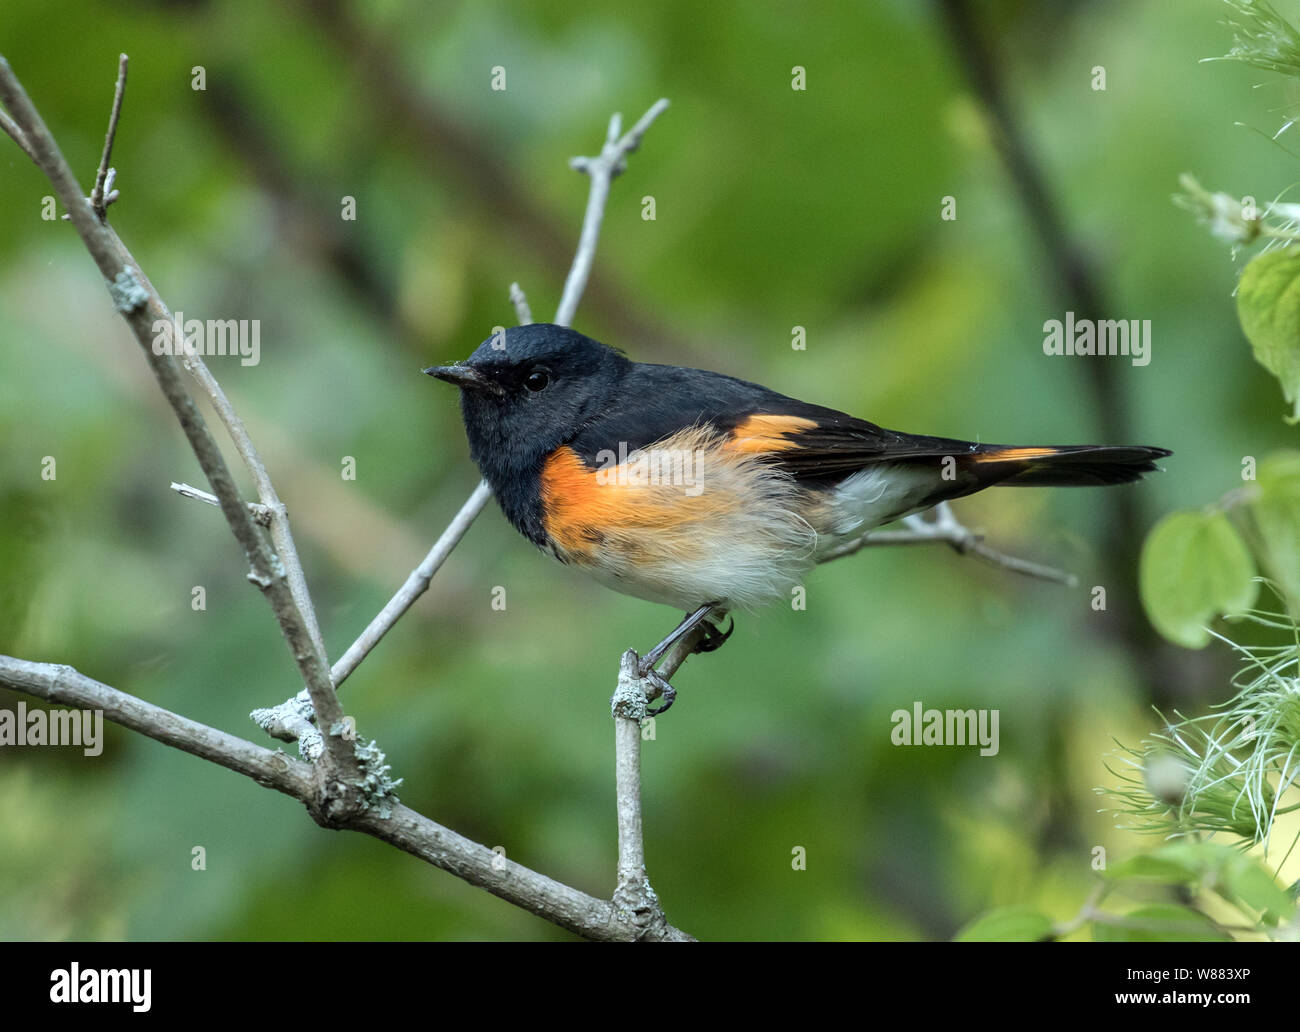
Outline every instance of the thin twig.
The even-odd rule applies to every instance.
[[[577,157],[570,160],[570,167],[589,175],[591,186],[577,252],[568,275],[555,319],[557,325],[570,326],[586,287],[593,261],[612,179],[626,169],[626,156],[635,151],[652,123],[670,104],[666,97],[656,102],[628,132],[620,137],[621,117],[618,113],[611,117],[604,146],[597,158]]]
[[[241,497],[220,450],[185,385],[180,365],[171,354],[154,352],[155,326],[175,323],[175,318],[112,228],[99,220],[49,131],[6,60],[0,56],[0,99],[31,145],[37,163],[63,203],[76,230],[106,281],[115,306],[133,331],[164,394],[177,417],[232,530],[250,565],[249,578],[268,600],[325,730],[341,725],[344,713],[331,683],[325,654],[316,644],[288,586],[281,561],[271,551]],[[360,803],[354,790],[358,767],[352,745],[331,732],[321,773],[319,819],[335,819]]]
[[[376,809],[358,810],[336,824],[380,839],[555,924],[593,940],[612,941],[643,939],[690,941],[692,937],[666,923],[648,928],[632,923],[614,903],[592,897],[523,866],[482,845],[468,839],[395,801],[386,817]],[[102,711],[107,720],[246,776],[312,807],[316,784],[312,765],[193,721],[90,678],[67,666],[39,663],[0,655],[0,685],[62,705]]]
[[[671,929],[646,874],[640,798],[640,729],[650,683],[637,676],[635,652],[625,655],[614,704],[616,791],[619,849],[617,884],[613,903],[622,921],[640,930],[635,937],[645,939],[663,938]],[[611,118],[606,144],[599,159],[574,159],[571,165],[589,173],[591,184],[583,226],[555,321],[562,326],[571,323],[588,280],[612,178],[625,168],[625,156],[636,149],[649,126],[669,102],[662,100],[655,104],[626,136],[618,137],[622,119],[616,114]],[[484,481],[479,484],[420,566],[333,667],[333,684],[340,686],[426,589],[434,575],[491,497],[491,487]],[[271,709],[257,711],[253,718],[272,735],[286,741],[297,740],[305,756],[318,747],[301,694]],[[511,283],[509,298],[521,326],[533,321],[526,297],[517,283]],[[663,668],[675,670],[689,653],[678,648],[667,657]],[[687,646],[699,639],[689,635]]]
[[[1087,922],[1094,919],[1099,912],[1098,908],[1105,898],[1114,887],[1113,883],[1100,881],[1090,892],[1088,897],[1076,915],[1067,921],[1059,922],[1054,925],[1050,933],[1050,938],[1054,940],[1061,940],[1071,934]]]
[[[122,107],[127,78],[128,64],[128,56],[123,52],[119,58],[119,67],[112,109],[104,146],[90,198],[91,205],[102,222],[106,217],[106,208],[118,197],[118,192],[112,188],[110,161]]]
[[[931,521],[919,514],[907,517],[903,521],[907,530],[874,530],[832,548],[817,558],[820,564],[849,556],[870,547],[947,544],[960,554],[969,555],[1006,570],[1074,588],[1078,579],[1069,573],[1002,553],[984,544],[981,537],[958,521],[947,502],[942,502],[933,509],[934,517]],[[703,622],[673,646],[658,665],[658,675],[665,681],[669,681],[709,630]],[[661,688],[647,677],[640,680],[640,688],[649,702],[659,697]]]
[[[347,827],[376,836],[534,913],[590,938],[617,940],[632,938],[690,939],[661,918],[629,925],[625,908],[593,898],[532,872],[396,803],[381,808],[369,805],[359,782],[360,762],[341,730],[343,715],[324,656],[289,588],[281,559],[270,551],[184,381],[175,357],[153,352],[154,327],[176,320],[115,232],[98,218],[36,110],[4,58],[0,58],[0,99],[10,112],[21,142],[50,181],[93,259],[106,279],[115,305],[133,330],[208,479],[213,495],[250,562],[250,578],[267,598],[297,662],[319,726],[326,731],[319,764],[303,764],[153,706],[80,675],[72,669],[0,657],[0,683],[50,700],[102,709],[111,719],[157,740],[221,764],[304,801],[315,820],[329,827]],[[487,499],[481,484],[458,518],[425,562],[435,570]],[[246,462],[257,456],[219,387],[212,381],[208,393],[225,413]],[[190,371],[207,372],[201,361]]]
[[[206,503],[219,508],[221,503],[215,495],[187,484],[172,482],[169,487],[181,496]],[[247,502],[249,510],[255,520],[263,526],[270,526],[272,514],[267,507],[259,503]]]
[[[283,567],[288,586],[316,650],[324,657],[328,654],[290,526],[286,507],[279,497],[268,471],[245,426],[221,386],[197,352],[186,348],[180,363],[207,395],[218,418],[225,427],[255,485],[260,503],[270,515],[269,530],[279,560]],[[182,339],[179,325],[175,331],[176,339]]]
[[[957,61],[986,112],[993,130],[992,138],[1004,164],[1025,222],[1036,239],[1046,259],[1039,264],[1043,272],[1055,280],[1062,304],[1079,319],[1100,319],[1113,310],[1096,262],[1074,237],[1042,162],[1035,153],[1006,85],[1009,65],[995,50],[997,34],[981,30],[980,18],[987,7],[969,0],[935,0]],[[1146,524],[1140,491],[1114,490],[1096,503],[1114,514],[1105,523],[1105,541],[1098,554],[1102,565],[1101,579],[1125,586],[1126,590],[1112,592],[1107,626],[1124,645],[1156,706],[1163,706],[1179,694],[1172,688],[1185,680],[1178,658],[1134,608],[1138,555]],[[1082,373],[1092,398],[1102,440],[1117,445],[1132,440],[1132,420],[1126,395],[1113,362],[1085,362]]]
[[[667,99],[660,99],[625,136],[619,137],[621,118],[616,114],[611,118],[606,145],[597,159],[574,158],[570,164],[583,169],[591,178],[589,197],[578,246],[569,272],[555,322],[561,325],[570,324],[585,289],[599,236],[599,230],[612,178],[624,169],[626,156],[636,150],[649,126],[668,105]],[[432,550],[403,586],[334,666],[334,684],[341,684],[426,589],[432,576],[486,504],[491,492],[486,482],[481,481]],[[532,316],[524,293],[517,283],[511,283],[509,297],[521,325],[531,322]]]
[[[647,875],[642,827],[640,749],[641,720],[645,717],[649,684],[637,674],[637,653],[630,651],[622,656],[618,686],[611,704],[615,730],[616,805],[618,828],[617,886],[613,901],[627,920],[646,930],[645,938],[657,937],[657,931],[669,925]],[[590,176],[589,194],[579,241],[554,321],[561,326],[571,325],[589,278],[612,180],[626,169],[626,156],[636,150],[649,127],[668,105],[667,99],[658,100],[627,134],[621,135],[621,116],[615,113],[610,119],[605,143],[598,158],[572,158],[570,166]]]
[[[835,547],[820,556],[818,562],[823,563],[849,556],[869,547],[942,543],[947,544],[960,554],[973,556],[993,565],[1016,573],[1073,587],[1077,586],[1077,578],[1069,573],[1002,553],[984,544],[980,535],[967,528],[957,520],[946,501],[934,508],[934,520],[927,520],[921,515],[909,516],[903,521],[909,530],[872,531]]]
[[[0,129],[12,138],[34,163],[39,164],[39,160],[33,148],[23,132],[4,110],[0,110]]]
[[[708,632],[710,620],[704,620],[675,643],[657,665],[658,680],[651,680],[648,676],[641,679],[641,687],[648,702],[652,702],[661,697],[662,692],[661,683],[669,681],[691,655],[695,653],[696,647]],[[715,610],[715,616],[720,620],[725,614],[725,610]]]
[[[464,504],[419,566],[411,573],[406,582],[332,668],[332,676],[335,686],[341,685],[398,620],[428,588],[432,578],[459,542],[491,497],[491,489],[485,481],[481,481]]]
[[[641,795],[641,727],[647,715],[647,703],[660,696],[660,686],[674,675],[707,631],[707,621],[703,621],[671,648],[659,665],[660,681],[654,682],[639,673],[640,656],[630,649],[621,656],[618,682],[610,705],[615,724],[615,759],[618,842],[617,886],[613,901],[622,909],[626,919],[640,927],[655,928],[667,924],[660,902],[649,881],[646,868]]]
[[[461,124],[455,115],[417,85],[420,75],[411,73],[402,46],[387,33],[375,31],[360,6],[340,0],[298,0],[311,29],[333,47],[339,75],[355,75],[365,87],[374,109],[385,112],[396,132],[393,142],[405,145],[416,162],[437,168],[439,174],[459,184],[463,200],[478,207],[493,222],[510,235],[514,245],[550,268],[571,255],[571,230],[536,202],[535,193],[520,182],[506,153],[487,143],[482,135]],[[658,311],[648,311],[641,297],[610,277],[602,277],[587,289],[583,299],[589,310],[600,313],[602,323],[622,327],[626,337],[661,352],[683,349],[683,342],[663,321]],[[214,90],[200,95],[212,99]]]
[[[516,281],[510,284],[509,299],[516,312],[518,325],[527,325],[533,322],[532,314],[525,293]]]
[[[269,528],[279,562],[283,567],[289,589],[316,650],[325,658],[327,652],[288,520],[286,508],[277,493],[264,464],[244,426],[225,393],[200,356],[187,350],[183,355],[181,363],[207,395],[254,481],[258,491],[262,512],[255,511],[259,523]],[[117,196],[111,187],[116,173],[109,165],[122,107],[127,76],[128,56],[122,53],[119,62],[119,71],[104,149],[89,203],[102,223],[105,217],[105,209]],[[148,292],[157,293],[139,266],[118,240],[117,245]],[[28,150],[38,167],[44,167],[35,152]],[[179,326],[174,330],[174,339],[184,339]],[[72,220],[70,213],[63,218]]]

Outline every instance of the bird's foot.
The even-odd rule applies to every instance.
[[[725,642],[735,628],[733,621],[725,632],[708,620],[709,613],[722,603],[708,603],[689,613],[673,632],[640,659],[637,669],[638,676],[648,682],[653,690],[650,697],[663,698],[663,706],[647,711],[647,715],[655,716],[666,712],[676,699],[676,691],[665,676],[654,669],[673,646],[688,634],[699,628],[700,640],[691,648],[690,653],[711,652]],[[679,659],[672,669],[681,663]]]
[[[651,669],[641,674],[658,693],[657,697],[663,700],[661,706],[646,709],[646,715],[651,717],[661,715],[669,709],[675,701],[677,693],[671,683],[655,670]]]
[[[712,652],[721,647],[730,637],[734,631],[734,618],[729,618],[728,628],[724,631],[713,623],[706,621],[704,625],[704,631],[701,638],[695,645],[692,651],[699,654]]]

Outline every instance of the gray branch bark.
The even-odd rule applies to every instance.
[[[81,239],[103,275],[116,308],[130,326],[166,398],[172,408],[250,565],[249,578],[267,599],[294,658],[324,729],[342,724],[343,711],[332,685],[325,655],[317,645],[294,598],[280,557],[273,554],[237,489],[228,466],[184,382],[178,360],[168,353],[156,354],[152,346],[158,322],[174,323],[173,315],[116,234],[95,212],[41,117],[6,60],[0,56],[0,98],[66,210]],[[327,733],[321,807],[323,816],[361,804],[359,798],[344,787],[359,769],[350,743]]]
[[[370,834],[580,935],[599,940],[690,940],[659,912],[637,915],[621,902],[596,899],[521,866],[390,799],[374,807],[361,790],[362,766],[345,729],[342,707],[335,690],[417,598],[488,500],[488,488],[481,483],[408,582],[331,670],[287,520],[268,473],[233,406],[198,355],[187,355],[183,361],[152,349],[156,324],[176,321],[136,261],[105,221],[113,172],[108,166],[124,93],[127,61],[123,54],[109,129],[92,199],[85,197],[54,139],[7,62],[0,56],[0,126],[46,175],[105,280],[116,307],[132,329],[212,488],[212,493],[173,484],[182,494],[219,505],[250,565],[249,578],[265,595],[297,664],[309,699],[291,699],[299,708],[283,715],[263,710],[262,726],[287,740],[303,736],[310,725],[304,712],[314,713],[322,740],[308,764],[157,707],[88,677],[71,668],[0,656],[0,684],[56,703],[101,711],[107,719],[168,745],[227,768],[303,802],[318,824]],[[588,170],[599,204],[590,200],[578,251],[561,307],[571,320],[589,273],[609,182],[665,102],[661,101],[625,138],[617,139],[617,115],[611,123],[610,142]],[[182,366],[192,374],[213,404],[259,488],[259,503],[243,500],[220,451],[181,376]],[[511,298],[522,320],[528,317],[526,300],[516,286]],[[269,523],[274,552],[257,525]],[[639,779],[639,767],[623,772]]]
[[[394,804],[387,817],[373,808],[349,814],[330,826],[362,832],[391,844],[524,909],[584,937],[604,941],[647,939],[686,941],[691,937],[667,924],[646,929],[628,920],[615,902],[595,898],[520,865],[401,804]],[[310,811],[317,788],[314,765],[247,741],[158,707],[79,673],[70,666],[39,663],[0,655],[0,685],[62,705],[102,711],[106,719],[170,746],[227,768],[306,804]]]

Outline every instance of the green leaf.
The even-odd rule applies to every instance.
[[[1290,423],[1300,422],[1300,248],[1283,248],[1258,255],[1246,267],[1239,282],[1237,296],[1238,317],[1256,359],[1279,380],[1285,398],[1293,407],[1293,415],[1285,420]]]
[[[1106,876],[1111,879],[1146,879],[1168,884],[1194,884],[1203,880],[1233,905],[1245,904],[1256,910],[1289,919],[1296,906],[1288,890],[1282,888],[1256,859],[1229,846],[1217,843],[1188,841],[1169,844],[1147,853],[1135,855],[1108,871]]]
[[[1152,623],[1162,635],[1187,648],[1202,648],[1210,639],[1204,627],[1216,614],[1236,616],[1252,606],[1258,593],[1254,562],[1242,538],[1223,512],[1186,511],[1170,513],[1155,526],[1145,541],[1140,562],[1139,578],[1142,601]]]
[[[1199,843],[1175,843],[1144,854],[1138,854],[1127,859],[1106,872],[1106,877],[1112,880],[1135,878],[1149,879],[1168,884],[1186,884],[1198,881],[1214,860]]]
[[[1235,853],[1224,864],[1220,874],[1222,894],[1231,901],[1240,901],[1261,912],[1271,912],[1279,917],[1288,918],[1295,912],[1295,904],[1290,895],[1257,860],[1245,854]]]
[[[1049,918],[1026,905],[1012,905],[993,910],[977,918],[957,933],[954,940],[963,942],[986,941],[1038,941],[1049,935],[1054,924]]]
[[[1117,917],[1124,922],[1123,926],[1093,921],[1093,937],[1095,941],[1124,942],[1178,942],[1201,941],[1231,941],[1231,936],[1216,927],[1207,917],[1192,909],[1172,904],[1151,904]]]
[[[1300,614],[1300,452],[1286,451],[1268,457],[1260,464],[1257,474],[1258,497],[1252,505],[1251,512],[1263,543],[1262,559],[1271,577],[1285,594],[1292,612]]]

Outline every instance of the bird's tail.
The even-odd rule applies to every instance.
[[[1158,471],[1155,461],[1172,454],[1168,449],[1142,446],[1045,446],[1037,447],[982,445],[965,458],[968,470],[987,486],[1093,486],[1123,484],[1138,480],[1146,473]]]

